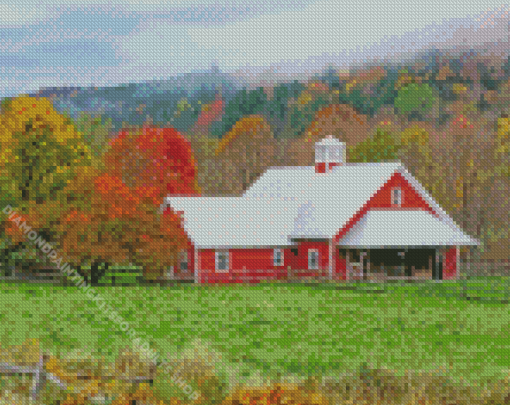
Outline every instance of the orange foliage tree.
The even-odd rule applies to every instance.
[[[58,218],[56,228],[60,252],[76,267],[77,272],[94,285],[105,274],[110,264],[132,264],[144,268],[144,275],[160,275],[163,269],[176,264],[178,252],[188,247],[188,240],[181,225],[179,217],[169,208],[160,215],[160,201],[154,188],[143,187],[133,189],[129,187],[116,175],[92,172],[77,176],[61,197],[62,201],[69,198],[72,202],[66,212]]]

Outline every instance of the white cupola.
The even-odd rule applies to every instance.
[[[346,163],[346,144],[335,139],[332,135],[328,135],[320,141],[315,143],[315,173],[326,173],[331,171],[334,166],[342,165]]]

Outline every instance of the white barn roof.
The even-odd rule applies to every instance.
[[[223,248],[234,247],[245,248],[256,247],[287,246],[292,244],[288,237],[296,217],[298,207],[301,203],[296,198],[272,198],[216,197],[169,197],[165,200],[174,210],[183,212],[185,230],[192,241],[198,248]]]
[[[437,236],[435,241],[427,240],[432,245],[450,244],[457,240],[459,245],[472,244],[474,240],[464,233],[423,188],[415,178],[399,162],[385,163],[346,164],[335,168],[329,173],[315,173],[315,167],[278,167],[269,169],[240,197],[166,197],[165,202],[176,210],[184,212],[185,228],[193,243],[200,248],[256,247],[293,245],[292,239],[332,238],[370,199],[396,172],[401,173],[438,214],[438,219],[429,213],[420,211],[416,214],[408,214],[398,211],[395,219],[399,224],[408,224],[406,216],[417,215],[423,226],[432,226],[442,233],[430,232],[427,237]],[[374,222],[375,215],[372,210],[368,229],[375,234],[381,221]],[[385,231],[386,239],[397,238],[400,231]],[[416,235],[402,245],[410,245]],[[350,239],[352,243],[360,243],[365,241]],[[427,219],[422,215],[429,215],[434,221]],[[412,234],[412,228],[405,228]]]
[[[478,245],[477,241],[467,235],[459,229],[454,228],[424,210],[401,210],[397,211],[383,210],[369,210],[339,242],[339,245],[373,248],[382,247],[415,246],[413,247],[433,246]]]
[[[243,195],[247,197],[296,197],[304,201],[318,201],[324,198],[343,199],[334,205],[341,206],[343,202],[351,201],[352,203],[360,201],[367,197],[355,208],[358,208],[403,165],[399,162],[394,163],[379,163],[347,164],[336,167],[329,173],[315,173],[315,166],[295,167],[274,167],[267,170]]]
[[[330,173],[323,174],[315,172],[315,167],[295,167],[271,168],[254,184],[243,194],[250,197],[259,196],[264,198],[275,197],[296,197],[303,202],[290,235],[293,238],[330,238],[352,218],[355,214],[390,178],[397,171],[403,166],[399,163],[370,163],[366,164],[349,164],[333,168]]]

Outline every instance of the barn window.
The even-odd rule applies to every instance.
[[[308,268],[311,269],[318,269],[319,255],[319,254],[318,250],[314,249],[310,249],[308,252]]]
[[[189,267],[189,259],[188,252],[186,251],[182,252],[180,252],[179,257],[180,266],[180,270],[185,271],[187,271]]]
[[[216,270],[220,272],[224,271],[222,272],[228,271],[229,267],[229,256],[228,251],[221,251],[219,252],[215,252]]]
[[[400,188],[393,188],[392,191],[392,195],[391,197],[392,201],[392,205],[400,206],[402,203],[402,192]]]
[[[274,266],[283,266],[284,264],[284,259],[283,250],[279,249],[274,249],[273,252],[273,262]]]

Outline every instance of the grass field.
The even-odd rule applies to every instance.
[[[407,370],[438,371],[456,381],[463,377],[465,383],[503,378],[510,373],[510,316],[509,312],[510,280],[499,278],[437,283],[428,281],[418,284],[358,284],[355,290],[338,290],[339,284],[302,285],[298,284],[231,285],[227,286],[204,285],[99,287],[95,290],[145,339],[164,357],[173,356],[189,348],[198,339],[224,356],[219,368],[233,365],[240,376],[246,378],[256,375],[334,376],[359,369],[366,362],[374,367],[395,370],[400,374]],[[20,344],[28,338],[39,338],[44,349],[62,357],[77,348],[113,360],[121,348],[131,344],[131,340],[79,288],[29,284],[1,284],[0,289],[0,341],[3,346]]]

